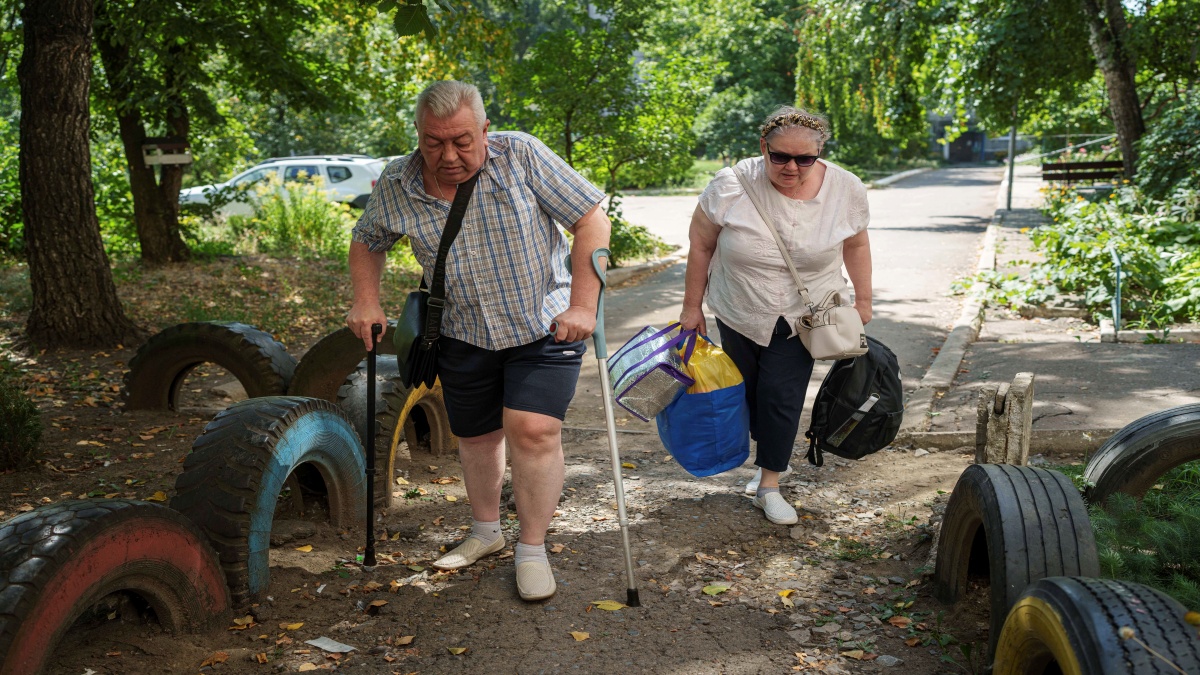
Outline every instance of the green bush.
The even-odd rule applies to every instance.
[[[282,183],[278,177],[258,186],[256,196],[252,199],[253,215],[246,218],[233,217],[230,222],[234,233],[256,251],[275,255],[305,258],[344,258],[348,251],[351,230],[357,218],[348,204],[330,201],[326,195],[323,180],[319,177],[311,181]]]
[[[1109,315],[1116,282],[1114,252],[1120,259],[1122,270],[1122,315],[1136,323],[1169,323],[1174,320],[1200,318],[1200,235],[1196,223],[1200,213],[1200,190],[1178,189],[1164,200],[1149,197],[1134,187],[1125,186],[1087,198],[1067,188],[1049,191],[1043,211],[1053,221],[1032,231],[1032,241],[1045,260],[1033,266],[1027,280],[996,278],[994,295],[1000,295],[1004,301],[1038,303],[1061,293],[1078,294],[1096,315]]]
[[[19,179],[18,160],[19,149],[18,142],[18,130],[16,124],[0,116],[0,258],[24,258],[23,220]]]
[[[630,223],[623,217],[618,197],[614,195],[611,199],[607,214],[612,226],[609,248],[611,252],[611,265],[619,266],[635,259],[651,257],[669,249],[666,243],[643,226]]]
[[[15,382],[0,373],[0,470],[23,468],[33,464],[40,458],[39,442],[42,430],[40,415],[33,401],[19,388]]]
[[[1196,170],[1200,163],[1200,91],[1185,96],[1159,119],[1139,141],[1139,160],[1137,170],[1137,183],[1147,195],[1163,200],[1179,189],[1200,190],[1200,173]]]
[[[1091,519],[1095,532],[1102,574],[1107,577],[1141,583],[1158,589],[1174,597],[1189,608],[1200,608],[1200,504],[1196,500],[1196,485],[1192,484],[1189,498],[1165,498],[1155,490],[1142,503],[1120,492],[1109,497],[1105,508],[1091,507]]]

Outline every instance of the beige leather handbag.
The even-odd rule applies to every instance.
[[[750,179],[735,168],[734,173],[772,235],[793,278],[803,302],[810,312],[797,320],[795,329],[802,342],[815,360],[838,360],[851,358],[867,353],[868,343],[861,317],[852,305],[843,304],[847,299],[842,298],[838,291],[830,291],[819,304],[813,304],[808,291],[794,265],[783,241],[752,188]]]

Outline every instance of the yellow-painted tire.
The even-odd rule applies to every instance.
[[[1173,599],[1153,589],[1136,583],[1079,577],[1052,577],[1039,580],[1025,591],[1009,612],[998,640],[992,674],[999,675],[1169,675],[1200,673],[1200,639],[1195,628],[1184,621],[1185,609]],[[1133,629],[1132,638],[1121,636],[1124,628]]]

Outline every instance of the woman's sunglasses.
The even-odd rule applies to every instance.
[[[817,160],[820,155],[791,155],[774,151],[767,145],[768,155],[771,162],[776,165],[785,165],[790,161],[795,161],[798,167],[808,167],[813,165]]]

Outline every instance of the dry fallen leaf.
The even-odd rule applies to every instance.
[[[295,550],[302,552],[311,552],[313,549],[312,545],[303,545],[305,546],[296,547]]]
[[[284,622],[279,624],[279,627],[284,630],[297,630],[305,624],[303,622],[291,623]]]
[[[846,657],[851,658],[858,660],[863,660],[865,653],[862,649],[854,649],[842,652],[841,651],[841,655]]]
[[[635,469],[637,468],[636,464],[635,464],[631,462],[622,462],[621,466],[624,468],[631,469]]]
[[[255,656],[256,661],[261,664],[265,664],[269,661],[266,653],[257,653]]]
[[[592,520],[596,522],[599,522],[607,520],[607,516],[591,516]]]
[[[380,599],[370,601],[369,606],[374,607],[381,607],[388,604],[388,601]]]
[[[603,600],[599,601],[593,601],[591,604],[599,609],[609,611],[615,611],[626,607],[627,606],[617,601],[607,600]]]
[[[235,618],[233,621],[234,624],[240,626],[246,626],[252,624],[254,620],[252,615],[247,615],[243,617]]]
[[[407,485],[410,483],[405,478],[401,477],[397,476],[399,477],[396,477],[395,481],[397,485]]]
[[[713,584],[706,586],[702,589],[705,594],[713,596],[723,593],[729,590],[731,586],[728,584]]]
[[[893,616],[886,620],[892,625],[898,628],[906,628],[912,623],[912,619],[904,616]]]
[[[463,647],[448,647],[447,649],[451,654],[456,655],[460,655],[467,651],[467,648]]]
[[[452,495],[446,495],[444,499],[448,502],[455,502],[457,501],[457,497]]]
[[[561,553],[565,546],[564,544],[560,543],[555,543],[550,548],[550,552],[556,554]]]
[[[416,636],[402,636],[396,640],[396,644],[400,646],[405,646],[411,644],[414,640]]]
[[[219,651],[212,654],[211,656],[204,660],[200,666],[202,668],[213,665],[226,662],[229,657],[228,653],[221,651]]]
[[[167,499],[167,495],[162,491],[156,491],[150,496],[146,498],[146,501],[157,502],[165,502]]]
[[[916,647],[920,645],[921,640],[917,637],[913,637],[905,640],[905,644],[910,647]]]
[[[789,597],[796,592],[794,589],[786,589],[778,591],[778,595],[784,598],[788,598]]]
[[[590,636],[589,632],[573,631],[569,634],[577,641],[582,641],[587,640]]]
[[[787,607],[795,607],[795,603],[789,597],[783,596],[785,597],[781,597],[781,602]]]
[[[298,668],[298,672],[302,672],[313,671],[318,669],[315,664],[306,662],[301,664]]]

